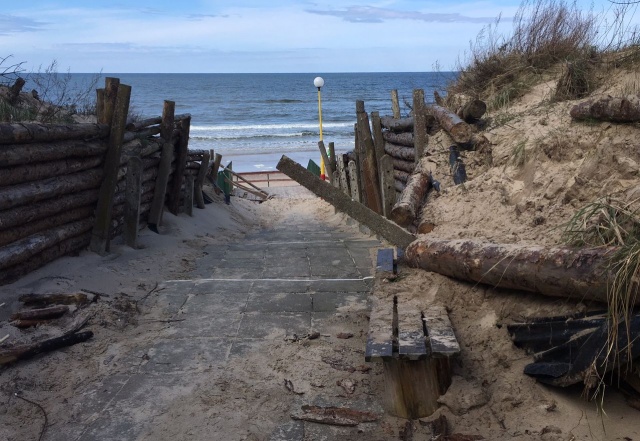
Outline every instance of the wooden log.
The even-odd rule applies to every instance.
[[[93,157],[61,160],[50,162],[29,164],[6,168],[0,173],[0,187],[35,181],[74,173],[94,168],[100,165],[103,160],[102,156],[95,156]]]
[[[381,122],[379,112],[371,112],[371,122],[373,133],[373,137],[375,149],[376,161],[379,165],[380,160],[385,154],[384,149],[385,141],[383,135]]]
[[[205,151],[202,157],[202,161],[199,168],[195,183],[195,199],[198,209],[205,209],[205,203],[202,190],[203,188],[205,178],[208,170],[210,159],[209,152]]]
[[[444,107],[445,105],[444,99],[442,98],[437,90],[435,90],[433,91],[434,101],[437,105],[442,106]]]
[[[107,77],[105,79],[105,93],[104,108],[102,116],[104,118],[101,122],[99,119],[98,123],[102,123],[107,124],[111,127],[116,105],[116,101],[119,89],[120,82],[119,78]]]
[[[180,203],[181,187],[185,169],[188,150],[188,144],[191,120],[190,117],[180,122],[180,137],[176,152],[176,168],[172,182],[172,186],[170,190],[168,208],[171,213],[177,216],[179,212]]]
[[[404,227],[408,226],[414,222],[419,212],[421,206],[429,187],[429,178],[428,176],[430,165],[426,158],[422,158],[421,162],[417,166],[415,172],[410,175],[406,187],[402,193],[400,199],[396,202],[391,211],[391,220]]]
[[[10,316],[10,320],[38,320],[58,318],[65,314],[69,311],[69,307],[66,305],[56,305],[48,307],[21,311],[15,313]]]
[[[164,141],[164,143],[171,143],[172,139],[175,122],[175,101],[165,100],[163,106],[163,111],[160,124],[161,124],[161,129],[160,136]]]
[[[349,176],[350,181],[349,182],[349,186],[351,193],[351,197],[353,201],[359,202],[363,199],[361,194],[358,175],[357,171],[357,167],[355,161],[351,160],[348,164]]]
[[[356,108],[357,124],[360,146],[360,152],[365,156],[362,162],[363,168],[361,171],[363,179],[363,185],[366,201],[366,206],[378,214],[382,214],[382,203],[377,165],[376,152],[372,137],[368,116],[365,110],[363,101],[356,101]]]
[[[486,113],[487,107],[485,102],[478,99],[474,99],[466,103],[458,110],[457,115],[463,120],[468,123],[473,123],[479,120]]]
[[[432,208],[429,203],[430,196],[433,192],[433,190],[429,190],[425,199],[425,201],[420,211],[419,220],[417,230],[417,234],[427,234],[433,231],[436,225],[433,215]]]
[[[588,120],[593,119],[597,120],[623,123],[640,121],[640,96],[636,95],[630,95],[622,97],[614,97],[609,95],[590,99],[573,106],[569,113],[571,117],[578,120]]]
[[[104,175],[100,190],[100,194],[96,210],[96,223],[93,228],[91,245],[90,246],[91,250],[99,254],[104,254],[109,251],[109,244],[110,240],[108,235],[111,218],[111,214],[112,202],[117,182],[120,159],[123,142],[124,130],[128,113],[131,93],[131,86],[120,84],[118,90],[114,109],[109,138],[109,148],[105,158]]]
[[[336,208],[352,217],[386,239],[391,243],[402,248],[406,247],[411,242],[416,238],[413,235],[354,200],[353,200],[337,189],[325,182],[320,181],[310,172],[290,159],[283,155],[277,166],[278,171],[279,170],[318,196],[330,203]]]
[[[27,144],[20,144],[0,146],[0,167],[8,167],[26,164],[31,166],[35,163],[63,160],[72,157],[82,158],[89,157],[101,156],[107,151],[108,145],[106,141],[98,140],[91,141],[61,141]]]
[[[423,156],[427,146],[428,141],[427,128],[427,117],[424,98],[424,90],[420,89],[415,89],[413,92],[413,103],[414,125],[414,130],[413,128],[415,155],[414,162],[417,164]]]
[[[385,129],[395,133],[412,132],[414,125],[414,121],[413,117],[407,117],[398,119],[391,117],[386,116],[381,118],[381,126]]]
[[[335,149],[335,143],[333,142],[329,142],[328,147],[328,154],[331,167],[331,171],[332,169],[334,173],[337,171],[337,163]]]
[[[47,339],[43,341],[27,345],[5,349],[0,351],[0,366],[7,365],[18,361],[27,359],[39,354],[48,352],[80,343],[84,342],[93,337],[93,331],[85,331],[83,332],[76,332],[65,334],[61,336]]]
[[[150,138],[160,133],[162,128],[158,126],[156,127],[151,127],[146,130],[137,132],[125,132],[123,136],[123,142],[129,142],[136,139],[140,139],[142,140]]]
[[[212,169],[211,170],[211,177],[214,181],[217,180],[219,169],[221,163],[222,155],[217,153],[216,152]]]
[[[381,183],[381,191],[383,203],[383,215],[387,218],[389,218],[391,213],[392,208],[396,201],[395,186],[395,180],[393,174],[393,159],[388,155],[384,155],[380,160],[379,166]]]
[[[43,218],[30,222],[24,222],[12,228],[0,231],[0,247],[25,238],[34,234],[72,222],[81,219],[90,217],[93,213],[94,207],[90,205],[71,209],[62,209],[60,213],[48,216],[45,214]],[[97,191],[95,194],[95,200],[97,200]]]
[[[385,153],[395,158],[415,162],[415,148],[396,145],[386,142],[385,145]]]
[[[409,173],[413,173],[416,167],[416,165],[414,161],[404,161],[406,160],[399,159],[392,157],[392,164],[394,169],[403,171]]]
[[[394,88],[391,92],[392,110],[393,118],[398,119],[402,118],[401,117],[400,108],[399,104],[398,91]]]
[[[67,194],[98,187],[102,179],[103,173],[101,169],[92,169],[68,175],[55,177],[39,181],[30,182],[9,187],[0,188],[0,210],[7,210],[12,208],[34,203],[47,199],[60,196]]]
[[[85,232],[90,230],[92,226],[93,218],[87,218],[76,221],[41,232],[35,234],[0,248],[0,270],[23,262],[41,251],[69,238],[78,236]]]
[[[397,133],[389,131],[386,131],[382,133],[383,138],[386,143],[394,144],[398,146],[402,146],[407,147],[414,148],[414,136],[413,132],[405,132]]]
[[[458,185],[466,182],[467,178],[466,172],[466,168],[462,160],[458,147],[454,145],[449,147],[450,154],[449,155],[449,159],[450,169],[455,185]]]
[[[411,174],[404,171],[394,169],[394,178],[402,182],[406,185],[407,182],[410,175]]]
[[[429,110],[443,129],[450,135],[455,142],[460,143],[468,143],[470,140],[473,133],[472,127],[457,116],[457,115],[445,108],[437,105],[431,105]]]
[[[193,216],[194,195],[195,185],[195,176],[188,175],[186,179],[185,193],[184,202],[184,207],[185,213],[189,216]]]
[[[142,184],[142,179],[143,167],[141,158],[131,158],[128,163],[126,181],[124,219],[124,235],[125,243],[130,247],[135,249],[138,248],[138,224],[140,213],[140,207]]]
[[[83,139],[102,138],[107,136],[109,132],[109,126],[105,124],[54,124],[26,123],[0,124],[0,144],[20,144],[42,142],[46,142],[65,141]]]
[[[611,277],[608,271],[609,258],[616,249],[608,247],[573,249],[575,248],[513,245],[467,240],[444,240],[425,236],[414,242],[407,248],[405,256],[410,265],[458,279],[486,284],[494,287],[529,291],[551,296],[607,302],[607,287]],[[635,293],[636,304],[640,297]]]
[[[171,170],[171,163],[174,149],[172,143],[165,143],[162,150],[161,159],[158,171],[158,175],[156,180],[153,199],[149,216],[149,229],[157,233],[158,233],[157,227],[161,224],[162,214],[165,202],[169,177]]]
[[[96,116],[98,122],[105,122],[104,111],[105,105],[106,93],[104,88],[97,88],[96,91]]]

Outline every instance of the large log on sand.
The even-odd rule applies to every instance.
[[[629,95],[625,97],[615,97],[609,96],[591,99],[578,104],[571,109],[570,114],[573,119],[584,120],[592,119],[616,122],[635,122],[640,121],[640,96],[636,95]]]
[[[405,227],[413,223],[419,211],[420,207],[429,187],[429,172],[431,167],[426,158],[422,158],[415,170],[408,179],[406,186],[400,197],[392,208],[390,219],[400,225]]]
[[[391,144],[388,142],[386,142],[384,148],[386,154],[388,154],[394,158],[410,161],[415,161],[415,148],[411,147],[405,147],[397,145]]]
[[[487,107],[485,102],[477,99],[468,102],[458,110],[457,115],[461,118],[468,123],[472,123],[480,119],[486,113]]]
[[[608,258],[617,249],[610,247],[588,248],[579,249],[560,247],[527,246],[466,240],[447,240],[423,237],[409,245],[405,254],[407,262],[412,266],[462,280],[481,283],[501,288],[514,289],[540,293],[544,295],[607,302],[608,268],[609,262]],[[640,298],[636,293],[636,304]]]
[[[0,175],[0,187],[29,182],[73,173],[93,168],[101,164],[103,160],[103,156],[94,156],[86,158],[73,158],[54,161],[20,165],[3,169]]]
[[[455,142],[460,143],[468,143],[473,135],[473,131],[470,125],[465,122],[452,112],[446,108],[436,105],[431,105],[429,109],[442,128],[448,133],[449,133]]]

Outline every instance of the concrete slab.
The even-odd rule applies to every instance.
[[[253,287],[252,292],[291,293],[296,293],[307,292],[312,282],[305,280],[285,280],[265,279],[263,280],[257,280],[253,282]]]
[[[212,273],[211,278],[218,279],[249,279],[262,278],[264,269],[260,268],[215,268]]]
[[[198,294],[209,294],[230,292],[233,293],[247,293],[251,291],[254,282],[250,280],[236,280],[232,281],[220,280],[197,280],[192,282],[192,287],[189,293]]]
[[[166,339],[158,341],[148,348],[147,353],[149,360],[139,370],[144,373],[160,374],[188,372],[202,372],[210,370],[225,363],[231,344],[231,340],[223,338],[199,338],[195,335],[190,338],[180,339]]]
[[[310,312],[313,310],[311,296],[307,293],[273,293],[258,292],[250,294],[246,306],[246,312]]]
[[[364,280],[358,277],[351,280],[315,280],[309,283],[309,290],[312,292],[370,292],[373,284],[373,280]]]
[[[282,339],[286,336],[296,334],[301,335],[309,332],[311,324],[311,320],[310,313],[263,313],[253,312],[244,314],[237,335],[240,338]]]
[[[339,308],[347,306],[354,307],[358,310],[364,310],[368,308],[368,301],[369,293],[354,293],[322,292],[311,294],[314,312],[334,312]]]

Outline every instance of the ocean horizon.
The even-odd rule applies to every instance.
[[[233,170],[242,172],[274,170],[279,158],[285,154],[305,166],[311,158],[318,164],[320,159],[317,144],[320,138],[318,115],[318,93],[312,82],[317,75],[323,77],[325,84],[321,90],[324,143],[334,142],[338,154],[354,149],[355,101],[364,100],[366,112],[378,111],[382,115],[391,115],[391,90],[398,90],[402,115],[409,115],[413,89],[424,89],[427,101],[432,100],[434,90],[442,90],[458,74],[454,72],[370,72],[366,73],[259,73],[220,74],[186,73],[102,73],[98,87],[102,86],[105,77],[117,77],[123,83],[132,86],[132,94],[130,112],[144,118],[162,115],[163,100],[176,101],[176,114],[189,113],[193,116],[189,143],[190,149],[212,149],[223,155],[223,165],[233,161]],[[97,74],[71,74],[75,83],[84,84]]]

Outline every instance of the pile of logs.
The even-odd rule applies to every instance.
[[[126,125],[130,92],[130,86],[122,85],[117,78],[107,78],[105,89],[98,89],[98,124],[63,124],[51,125],[28,123],[0,125],[0,284],[8,283],[59,257],[76,253],[90,245],[95,252],[107,252],[111,238],[124,234],[127,244],[136,247],[137,231],[148,223],[154,227],[160,224],[164,204],[175,214],[181,211],[183,202],[186,211],[195,194],[197,206],[203,208],[201,191],[194,191],[192,185],[201,186],[208,168],[210,152],[188,152],[190,115],[174,115],[175,103],[166,100],[163,116]]]

